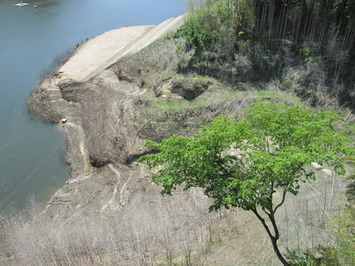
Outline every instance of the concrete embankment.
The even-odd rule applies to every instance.
[[[58,70],[62,77],[66,77],[79,82],[84,82],[88,80],[99,73],[122,57],[130,53],[134,53],[146,47],[168,31],[174,29],[182,24],[184,15],[169,19],[156,26],[151,25],[145,26],[141,26],[125,27],[113,30],[102,34],[85,42],[70,59]]]

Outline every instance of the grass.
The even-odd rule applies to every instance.
[[[209,81],[212,79],[209,77],[200,75],[196,73],[193,73],[192,78],[196,78],[201,80],[204,81]]]
[[[156,105],[166,110],[177,110],[182,109],[188,106],[190,104],[182,103],[173,102],[169,99],[165,99],[167,100],[162,100],[156,101]]]
[[[202,110],[208,106],[215,105],[220,106],[221,109],[228,108],[237,108],[233,102],[238,100],[242,102],[246,100],[249,101],[258,98],[269,98],[278,102],[284,102],[299,106],[303,104],[301,100],[295,95],[286,91],[278,90],[274,83],[271,83],[264,86],[265,89],[260,90],[248,85],[249,90],[237,90],[227,84],[217,82],[216,80],[209,77],[197,75],[193,75],[190,77],[186,78],[186,83],[192,77],[202,79],[206,81],[210,81],[214,84],[198,97],[190,101],[181,98],[177,98],[174,94],[169,91],[165,92],[165,97],[156,97],[150,93],[144,95],[150,99],[151,104],[144,108],[142,112],[143,117],[149,118],[150,121],[161,120],[157,114],[162,112],[164,110],[170,115],[177,114],[185,110],[198,109]]]

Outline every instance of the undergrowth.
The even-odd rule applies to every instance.
[[[324,4],[314,2],[290,0],[286,6],[282,1],[220,0],[211,0],[207,1],[190,1],[190,9],[184,25],[177,31],[176,38],[185,39],[177,48],[180,61],[178,65],[180,73],[194,73],[211,76],[233,84],[240,82],[269,82],[276,79],[280,81],[283,90],[295,92],[309,104],[313,106],[320,106],[336,100],[345,105],[354,108],[355,104],[355,70],[354,59],[355,19],[354,13],[350,11],[354,4],[350,1],[343,1],[342,5],[338,5],[331,1]],[[321,18],[317,18],[320,13],[330,20],[325,23]],[[313,28],[319,27],[319,32],[315,33]],[[338,19],[345,16],[347,18],[342,21]]]

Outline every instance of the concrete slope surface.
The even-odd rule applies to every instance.
[[[183,14],[181,16],[169,19],[156,26],[152,25],[144,26],[125,27],[113,30],[102,34],[85,42],[77,51],[59,70],[62,77],[66,77],[79,82],[85,82],[99,73],[125,55],[129,53],[137,52],[150,44],[167,32],[181,25],[183,21]]]

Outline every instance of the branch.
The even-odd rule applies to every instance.
[[[231,177],[235,176],[229,171],[229,170],[225,168],[221,162],[221,160],[218,156],[216,160],[217,165]]]
[[[227,169],[221,164],[219,164],[219,165],[223,171],[224,171],[231,177],[235,176]]]
[[[282,197],[282,201],[274,208],[273,213],[276,213],[277,209],[281,206],[282,206],[285,200],[286,194],[287,193],[284,189]]]
[[[271,211],[270,213],[266,211],[267,210],[263,207],[262,209],[264,213],[266,213],[268,216],[271,215]],[[269,211],[270,211],[270,210],[269,209]]]
[[[251,209],[252,211],[257,217],[261,222],[262,223],[264,227],[267,232],[268,236],[269,234],[270,239],[275,239],[275,236],[273,236],[268,226],[265,221],[260,215],[257,211],[255,207],[254,209]]]
[[[280,236],[278,228],[275,220],[274,213],[273,213],[269,215],[268,216],[270,221],[271,221],[274,231],[275,235],[274,239],[277,240],[278,240]]]

